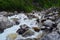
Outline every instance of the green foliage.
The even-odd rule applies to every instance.
[[[60,0],[0,0],[0,11],[3,10],[9,11],[13,11],[17,10],[18,11],[31,12],[33,10],[40,10],[45,8],[56,7],[60,7]]]

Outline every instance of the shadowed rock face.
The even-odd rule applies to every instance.
[[[9,21],[7,17],[3,16],[0,15],[0,32],[3,32],[4,30],[5,29],[11,27],[13,24]]]

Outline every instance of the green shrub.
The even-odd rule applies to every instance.
[[[60,0],[0,0],[0,11],[4,10],[7,11],[13,11],[17,10],[18,11],[31,12],[33,10],[39,10],[48,8],[53,7],[60,7]]]

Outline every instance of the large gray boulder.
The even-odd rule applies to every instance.
[[[51,27],[52,27],[53,23],[54,24],[56,23],[50,20],[46,20],[46,22],[45,20],[43,24],[48,26]]]
[[[1,13],[0,11],[0,15],[7,15],[9,13],[5,11],[2,11]]]
[[[0,15],[0,32],[1,32],[5,31],[3,30],[10,27],[14,24],[13,23],[9,21],[7,17]]]
[[[51,33],[50,33],[44,36],[41,40],[60,40],[60,36],[57,32],[53,32]]]

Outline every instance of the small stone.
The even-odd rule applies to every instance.
[[[60,23],[58,23],[57,26],[59,33],[60,31]]]
[[[42,23],[47,20],[45,19],[41,19],[41,23]]]
[[[40,30],[40,28],[38,27],[33,27],[34,31],[39,32]]]

